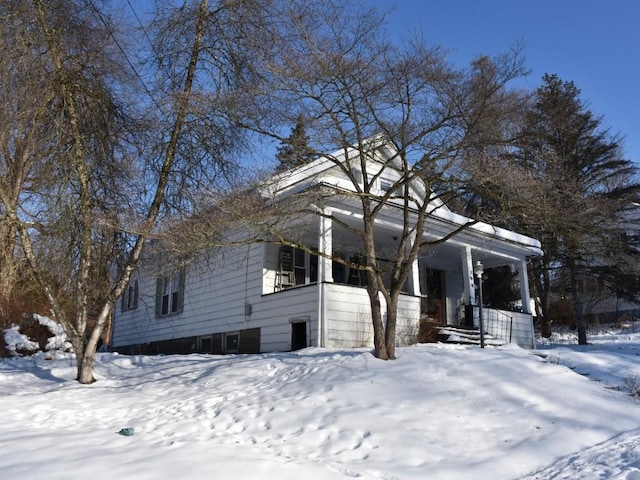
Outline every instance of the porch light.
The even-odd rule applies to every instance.
[[[473,270],[476,277],[478,277],[478,279],[481,279],[483,272],[483,266],[481,262],[482,261],[476,261],[473,267]]]
[[[474,263],[473,270],[475,275],[478,279],[479,295],[479,317],[480,339],[480,345],[483,349],[485,345],[484,338],[483,311],[483,287],[482,283],[483,267],[482,263],[479,260]]]

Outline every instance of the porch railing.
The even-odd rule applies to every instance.
[[[518,312],[512,312],[483,307],[483,323],[485,332],[497,338],[510,343],[514,342],[526,348],[533,348],[534,343],[532,319],[531,315]],[[479,306],[467,306],[465,313],[465,324],[469,326],[473,325],[479,327]]]

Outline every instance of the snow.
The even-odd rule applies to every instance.
[[[3,331],[4,340],[8,351],[13,355],[17,355],[17,351],[21,351],[36,352],[39,348],[39,343],[32,341],[25,335],[19,332],[19,326],[12,326],[12,327]]]
[[[47,327],[52,334],[52,336],[48,340],[45,350],[54,350],[71,351],[73,347],[69,341],[66,333],[61,325],[47,317],[34,314],[34,318],[42,325]]]
[[[132,479],[212,478],[225,479],[325,479],[348,478],[377,479],[532,479],[602,478],[640,480],[640,401],[627,393],[625,379],[640,373],[640,333],[620,332],[596,337],[588,347],[544,345],[534,352],[511,345],[481,349],[476,346],[429,344],[400,348],[397,361],[379,361],[367,350],[331,350],[312,348],[297,352],[253,355],[126,356],[103,352],[97,355],[95,384],[81,385],[74,381],[75,365],[71,355],[50,352],[0,361],[0,470],[2,478],[21,479],[117,478]],[[117,434],[131,427],[132,436]]]
[[[49,351],[54,351],[58,350],[65,351],[71,351],[72,347],[65,332],[63,327],[58,323],[45,316],[34,314],[33,317],[39,324],[48,328],[52,335],[48,340],[44,350]],[[13,355],[17,355],[17,351],[37,352],[41,346],[36,342],[32,341],[25,335],[19,332],[19,326],[15,325],[10,328],[3,331],[4,335],[4,341],[8,351]]]

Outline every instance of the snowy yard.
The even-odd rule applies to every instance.
[[[351,478],[376,479],[640,479],[640,398],[628,395],[640,378],[640,334],[625,332],[589,338],[593,346],[542,346],[533,353],[514,346],[485,348],[430,344],[398,349],[398,361],[380,362],[369,351],[308,349],[295,353],[228,356],[127,356],[99,353],[96,371],[99,381],[87,387],[76,383],[73,360],[62,355],[49,361],[45,355],[0,361],[0,477],[8,479],[207,479],[328,479]],[[134,428],[133,436],[118,435],[120,429]]]

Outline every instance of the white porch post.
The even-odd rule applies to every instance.
[[[417,257],[412,263],[411,278],[412,287],[413,291],[413,295],[420,296],[423,294],[421,290],[420,284],[419,267],[419,262]]]
[[[418,261],[419,253],[412,263],[411,270],[409,277],[411,284],[412,294],[417,296],[422,294],[420,286],[419,265]],[[417,234],[415,231],[412,235],[410,245],[408,246],[408,250],[412,249],[414,244],[417,240]]]
[[[318,260],[318,307],[317,315],[318,321],[318,333],[317,346],[323,348],[326,344],[327,317],[326,312],[326,283],[333,283],[332,270],[332,221],[330,217],[332,210],[328,207],[322,208],[319,224],[318,251],[321,254]]]
[[[322,216],[320,217],[319,240],[318,238],[319,251],[323,254],[319,259],[319,280],[322,282],[333,282],[332,273],[332,262],[331,258],[332,254],[332,219],[327,217],[331,215],[331,209],[327,207],[323,209]]]
[[[520,262],[519,271],[519,280],[523,311],[525,313],[532,314],[531,307],[529,286],[527,270],[527,263],[526,258]]]
[[[472,251],[470,247],[464,247],[462,251],[462,269],[464,281],[464,298],[468,305],[477,305],[473,269]]]

